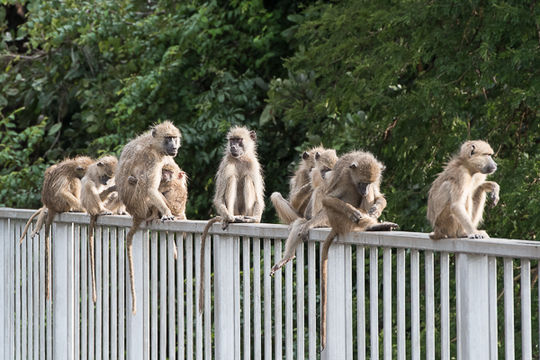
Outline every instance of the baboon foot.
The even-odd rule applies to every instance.
[[[292,256],[292,257],[284,259],[283,259],[273,266],[270,273],[270,276],[273,276],[276,271],[277,271],[287,264],[287,263],[295,258],[295,256]]]
[[[485,231],[481,230],[480,230],[476,232],[468,235],[467,237],[470,239],[480,239],[489,238],[489,236]]]
[[[160,220],[161,220],[161,222],[169,221],[173,221],[174,220],[174,216],[172,214],[170,215],[163,215]]]
[[[366,230],[367,231],[391,231],[396,229],[400,226],[396,224],[391,222],[384,222],[382,223],[376,224],[368,227]]]

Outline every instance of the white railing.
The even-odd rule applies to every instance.
[[[208,242],[206,272],[206,299],[203,317],[198,315],[200,235],[206,221],[183,221],[152,225],[138,232],[134,240],[135,283],[139,305],[137,315],[132,315],[124,239],[132,220],[124,216],[108,216],[99,218],[95,248],[96,255],[97,303],[92,304],[87,245],[88,214],[65,213],[57,216],[52,237],[52,299],[44,301],[44,235],[18,243],[21,230],[32,211],[0,208],[0,357],[4,359],[302,359],[400,359],[498,359],[530,359],[539,357],[539,324],[531,318],[539,312],[538,265],[540,242],[495,239],[483,240],[430,240],[426,234],[401,232],[383,233],[356,233],[340,238],[330,249],[328,267],[328,337],[326,349],[320,354],[319,249],[329,229],[312,229],[309,241],[298,247],[296,259],[273,277],[269,276],[271,266],[278,261],[288,230],[286,226],[269,224],[233,224],[224,232],[218,223],[213,226],[213,242]],[[172,240],[178,245],[178,260],[173,260]]]

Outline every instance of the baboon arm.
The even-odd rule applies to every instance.
[[[79,211],[83,210],[79,199],[76,197],[70,192],[66,190],[61,190],[60,194],[65,200],[69,205],[72,211],[73,210]]]
[[[236,200],[237,185],[237,181],[235,176],[229,176],[224,185],[220,179],[217,180],[216,185],[216,193],[214,201],[214,205],[218,214],[226,219],[227,221],[232,222],[234,219],[234,207]]]
[[[353,217],[360,211],[350,204],[343,201],[334,197],[328,196],[323,199],[323,205],[331,209],[348,217]]]
[[[299,209],[303,206],[302,205],[311,194],[312,190],[311,184],[307,183],[295,192],[290,194],[290,196],[291,206],[295,209]]]
[[[158,190],[159,189],[149,188],[148,191],[149,204],[156,207],[162,215],[163,216],[167,216],[171,218],[172,214],[170,210],[167,206],[165,200],[163,196]]]
[[[261,222],[262,214],[264,210],[264,190],[262,184],[262,179],[254,179],[253,181],[255,192],[255,202],[253,208],[253,215],[257,220],[257,222]]]
[[[116,185],[113,185],[103,190],[99,195],[100,199],[103,201],[106,199],[109,194],[115,191],[117,191],[117,189]]]
[[[451,209],[454,215],[458,220],[461,225],[464,229],[467,235],[472,234],[476,232],[476,228],[473,223],[471,218],[467,212],[463,200],[461,200],[456,202],[451,205]]]

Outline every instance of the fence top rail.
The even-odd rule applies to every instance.
[[[431,240],[427,233],[394,231],[390,232],[353,232],[344,236],[339,236],[336,242],[354,245],[361,245],[373,247],[386,247],[454,253],[484,254],[491,256],[514,258],[540,259],[540,242],[527,240],[501,239],[492,238],[486,239],[451,239]],[[287,238],[289,230],[287,225],[262,223],[258,224],[230,224],[227,230],[223,230],[219,223],[212,226],[210,233],[220,235],[245,236],[261,238]],[[207,221],[203,220],[184,220],[161,223],[154,223],[141,227],[148,230],[202,233]],[[97,225],[129,227],[133,224],[130,216],[112,215],[110,216],[99,216]],[[0,208],[0,218],[8,219],[27,220],[36,210],[9,208]],[[89,224],[90,216],[85,213],[63,213],[56,216],[55,222],[68,223]],[[323,242],[329,233],[329,228],[319,228],[310,230],[309,241]]]

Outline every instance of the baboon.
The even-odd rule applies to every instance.
[[[378,231],[391,230],[397,228],[397,224],[389,222],[378,223],[378,219],[386,205],[386,200],[380,191],[381,173],[385,167],[370,152],[354,151],[340,157],[333,170],[332,178],[325,191],[322,202],[331,227],[331,231],[324,242],[321,254],[321,290],[322,300],[321,329],[322,333],[321,337],[322,349],[326,347],[326,316],[327,294],[327,270],[328,250],[334,238],[338,235],[347,233],[353,230],[362,231]]]
[[[156,208],[161,215],[161,221],[174,220],[173,216],[165,201],[164,197],[159,191],[159,187],[162,176],[162,169],[165,159],[176,156],[180,145],[181,135],[179,130],[168,120],[160,124],[154,126],[148,131],[129,142],[124,148],[120,157],[117,174],[115,179],[119,197],[133,219],[133,224],[126,237],[127,243],[127,252],[129,261],[132,302],[132,312],[136,314],[136,299],[133,269],[132,242],[135,233],[140,225],[147,217],[152,207]],[[134,184],[130,184],[129,176],[134,176],[138,181]]]
[[[289,202],[278,192],[271,193],[271,201],[275,208],[278,216],[283,223],[290,224],[303,216],[308,205],[313,190],[310,179],[310,173],[315,164],[317,154],[322,154],[327,150],[322,147],[316,147],[302,153],[302,159],[296,172],[290,181]]]
[[[256,132],[243,127],[234,127],[229,130],[223,157],[216,175],[214,203],[218,216],[208,221],[201,237],[200,271],[201,275],[199,305],[199,310],[201,314],[204,306],[204,257],[205,242],[210,226],[216,222],[221,221],[224,230],[231,222],[259,223],[264,209],[264,185],[262,173],[256,152]]]
[[[295,258],[295,251],[298,245],[307,238],[310,229],[317,227],[328,226],[328,222],[325,211],[322,206],[322,198],[327,185],[332,177],[332,170],[338,158],[334,149],[326,149],[321,152],[316,152],[314,166],[310,172],[310,181],[312,192],[310,199],[305,211],[305,218],[298,218],[292,223],[291,230],[285,244],[285,248],[281,260],[272,267],[270,275],[272,275],[291,260]]]
[[[94,252],[93,248],[95,225],[99,215],[109,215],[113,213],[104,206],[103,200],[107,197],[107,192],[101,190],[108,184],[108,181],[114,177],[118,161],[116,157],[112,156],[104,156],[99,159],[93,164],[89,166],[87,172],[81,181],[82,185],[81,196],[81,204],[90,216],[89,233],[88,239],[90,259],[92,283],[92,297],[94,304],[96,301],[96,286],[95,279]]]
[[[32,219],[39,213],[38,221],[31,237],[34,237],[39,231],[44,222],[45,224],[45,234],[46,260],[45,279],[46,283],[45,290],[47,301],[50,297],[50,268],[51,264],[50,253],[50,237],[51,227],[54,217],[58,213],[72,211],[84,211],[80,202],[81,186],[81,180],[85,174],[89,166],[94,162],[91,158],[84,156],[78,156],[71,159],[66,159],[59,163],[51,166],[45,170],[41,196],[43,205],[29,220],[25,226],[20,240],[21,244]]]
[[[433,183],[429,192],[428,200],[427,217],[431,224],[434,231],[428,236],[432,239],[468,237],[472,239],[489,238],[488,234],[482,230],[477,230],[477,226],[481,222],[487,193],[489,193],[494,207],[498,203],[500,187],[496,182],[486,180],[487,175],[496,172],[497,166],[492,158],[493,150],[487,142],[477,140],[475,141],[468,141],[462,144],[460,151],[446,166]]]

